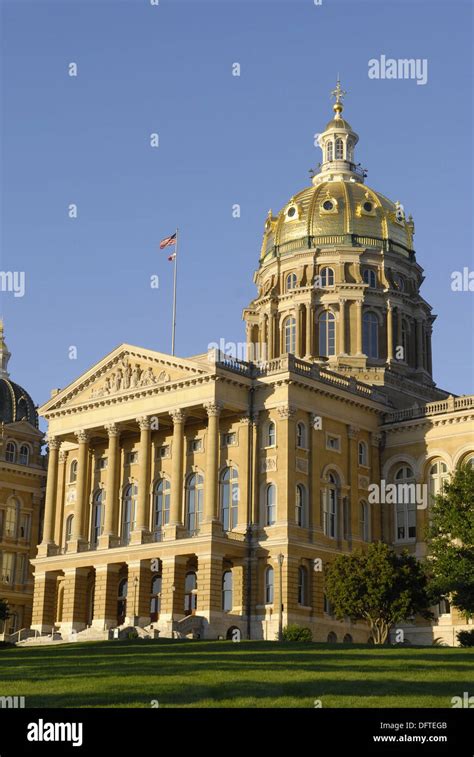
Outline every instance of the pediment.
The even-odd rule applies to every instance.
[[[122,345],[67,387],[59,392],[39,409],[42,414],[67,407],[90,403],[99,400],[136,394],[185,379],[190,379],[209,374],[210,368],[204,364],[128,345]]]

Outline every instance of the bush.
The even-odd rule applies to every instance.
[[[294,624],[286,626],[283,630],[283,641],[296,642],[312,642],[312,631],[308,628]]]
[[[461,631],[457,633],[457,639],[459,642],[461,647],[474,647],[474,629],[469,631]]]

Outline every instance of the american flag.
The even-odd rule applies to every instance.
[[[161,240],[160,245],[160,249],[163,249],[169,246],[175,245],[176,243],[176,231],[174,234]]]

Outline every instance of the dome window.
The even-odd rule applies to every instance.
[[[373,206],[371,202],[370,201],[366,201],[365,203],[364,201],[363,207],[364,211],[368,213],[371,213],[373,209]]]
[[[298,220],[300,216],[300,208],[296,203],[292,202],[287,208],[285,214],[285,221],[291,221]]]
[[[320,212],[323,214],[333,213],[337,213],[337,201],[333,197],[325,195],[327,196],[322,202],[320,206]]]
[[[327,161],[332,161],[333,159],[333,144],[331,141],[327,143]]]
[[[337,138],[339,139],[336,139],[335,148],[335,156],[336,160],[342,160],[343,158],[343,141],[341,138]]]
[[[295,273],[291,273],[287,276],[286,283],[286,290],[289,291],[296,288],[297,284],[297,277]]]
[[[329,267],[323,267],[320,273],[321,287],[330,287],[334,286],[334,270]]]
[[[333,210],[333,204],[330,200],[326,200],[323,204],[323,206],[324,210],[329,211]]]
[[[365,269],[363,272],[363,277],[364,283],[368,285],[371,288],[376,288],[377,283],[376,274],[372,269]]]
[[[393,278],[395,286],[395,288],[402,292],[405,291],[405,281],[403,277],[400,274],[396,273]]]

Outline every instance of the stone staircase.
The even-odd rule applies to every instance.
[[[189,615],[173,623],[173,632],[175,637],[180,638],[203,638],[204,626],[204,619],[202,616],[194,615]]]

